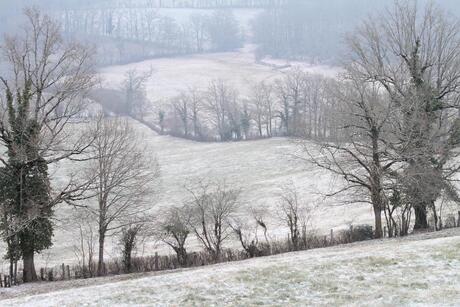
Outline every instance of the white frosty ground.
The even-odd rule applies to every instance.
[[[332,207],[330,199],[324,200],[319,193],[336,189],[337,182],[331,177],[292,157],[298,151],[298,147],[289,140],[284,138],[232,143],[199,143],[156,134],[144,126],[137,123],[136,128],[142,135],[142,145],[146,145],[150,156],[157,156],[161,169],[161,184],[157,198],[148,201],[146,205],[154,215],[158,208],[181,204],[188,196],[184,187],[197,179],[224,180],[242,190],[241,199],[241,215],[248,216],[247,209],[251,207],[266,208],[270,211],[267,221],[270,237],[274,239],[287,238],[287,228],[281,224],[276,209],[283,186],[295,184],[301,194],[304,201],[319,206],[312,227],[323,233],[328,233],[331,228],[343,228],[349,224],[372,223],[372,213],[369,206],[363,205]],[[203,87],[212,79],[226,79],[245,94],[253,82],[281,77],[284,71],[256,63],[250,45],[239,52],[187,56],[175,58],[157,59],[127,65],[104,68],[101,74],[106,86],[117,88],[127,70],[132,69],[147,70],[150,66],[154,69],[154,73],[147,86],[149,96],[154,103],[175,95],[182,89],[195,85]],[[37,268],[77,262],[74,247],[79,244],[78,230],[69,214],[71,210],[68,205],[61,205],[56,211],[58,219],[52,248],[36,256]],[[69,166],[63,162],[52,172],[53,182],[66,184],[65,173],[69,171]],[[319,73],[332,76],[338,71],[332,67],[311,66],[304,63],[303,68],[313,73]],[[119,256],[118,238],[108,240],[105,253],[108,258]],[[170,249],[158,248],[150,241],[148,246],[140,248],[139,254],[169,253]],[[6,270],[8,262],[0,257],[0,269]],[[201,248],[192,240],[189,249]],[[287,63],[270,60],[270,64],[283,65]],[[226,246],[238,246],[236,241],[226,243]],[[4,254],[4,245],[0,244],[0,254]]]
[[[146,86],[148,98],[156,104],[161,103],[162,100],[176,96],[183,90],[192,87],[206,89],[211,81],[219,79],[227,82],[234,87],[243,95],[247,95],[254,84],[261,81],[271,81],[282,76],[286,69],[279,70],[270,65],[281,66],[291,65],[293,67],[299,67],[313,74],[319,74],[330,77],[336,76],[339,68],[320,65],[311,65],[301,62],[293,62],[289,63],[285,61],[265,60],[271,65],[256,63],[253,51],[255,47],[250,44],[236,52],[214,53],[208,54],[185,56],[180,56],[172,58],[159,58],[126,65],[113,66],[102,69],[100,73],[104,87],[118,89],[125,77],[126,72],[134,69],[140,72],[145,72],[153,69],[153,74]]]
[[[375,241],[275,256],[181,271],[131,280],[33,295],[26,291],[15,295],[24,297],[0,301],[1,306],[204,306],[248,306],[265,305],[288,306],[327,305],[345,305],[388,306],[402,305],[433,306],[455,306],[460,304],[460,231],[456,229],[436,234],[420,235],[403,239]],[[433,238],[438,235],[451,237]]]
[[[161,167],[161,184],[158,200],[152,200],[146,204],[153,214],[160,208],[180,204],[191,198],[184,187],[199,179],[225,180],[228,184],[241,189],[241,216],[247,216],[249,207],[266,208],[268,212],[267,221],[270,237],[274,239],[285,239],[289,230],[280,221],[277,209],[283,186],[295,184],[305,203],[318,205],[312,227],[323,233],[327,234],[331,228],[337,229],[347,227],[347,224],[372,223],[372,213],[370,205],[334,206],[330,199],[325,199],[318,193],[332,191],[337,183],[331,176],[320,171],[293,157],[300,148],[287,138],[276,138],[257,141],[221,143],[199,143],[166,136],[160,136],[142,125],[136,124],[136,128],[142,136],[142,144],[147,146],[148,153],[156,156]],[[70,264],[76,262],[74,247],[79,243],[78,230],[69,218],[70,207],[62,204],[57,211],[59,220],[53,247],[36,257],[38,267],[58,265],[62,263]],[[119,256],[119,250],[116,237],[107,242],[106,254],[108,258]],[[149,244],[138,251],[150,256],[157,251],[161,253],[171,253],[170,249],[158,248]],[[236,240],[232,240],[224,245],[240,248]],[[191,239],[189,249],[202,248]],[[62,169],[68,168],[62,165]]]

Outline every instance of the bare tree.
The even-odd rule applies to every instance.
[[[305,233],[308,222],[309,223],[312,216],[312,207],[307,205],[301,198],[295,186],[286,187],[283,188],[284,191],[280,197],[280,218],[289,229],[289,240],[292,245],[293,250],[297,250],[301,247],[302,239],[302,234]]]
[[[203,93],[197,89],[192,87],[188,89],[187,97],[189,104],[189,118],[192,122],[193,129],[193,133],[195,138],[201,138],[201,129],[200,116],[203,106],[202,99],[203,101]]]
[[[188,97],[183,93],[177,97],[173,99],[172,104],[175,114],[179,118],[183,131],[183,135],[187,138],[189,135],[189,112],[190,114],[189,108],[189,104]]]
[[[458,89],[460,85],[460,28],[458,20],[451,18],[432,3],[421,9],[413,1],[396,1],[392,8],[380,16],[367,20],[348,40],[351,59],[355,64],[355,74],[359,74],[362,79],[377,82],[388,93],[399,116],[395,120],[395,132],[399,140],[399,145],[395,149],[407,165],[404,171],[404,188],[406,195],[405,199],[411,203],[415,213],[415,229],[428,228],[427,210],[434,207],[441,190],[451,183],[452,177],[458,170],[458,165],[447,166],[447,161],[452,161],[455,154],[453,150],[459,143],[450,137],[457,132],[458,106]]]
[[[72,216],[73,220],[73,224],[78,228],[78,235],[75,239],[75,244],[73,245],[74,253],[77,259],[78,263],[81,267],[81,274],[83,278],[92,277],[96,275],[94,259],[97,239],[97,235],[96,226],[93,220],[90,215],[88,211],[76,209]]]
[[[98,275],[102,275],[104,267],[104,246],[106,237],[115,231],[145,220],[146,211],[150,208],[146,204],[152,201],[150,197],[153,192],[155,181],[159,175],[159,168],[156,160],[146,157],[147,150],[138,146],[139,138],[127,120],[112,118],[100,118],[91,128],[96,140],[90,148],[94,151],[95,159],[89,163],[86,173],[97,178],[93,187],[97,200],[97,205],[87,207],[98,224],[99,245],[98,264]]]
[[[391,140],[387,138],[392,105],[387,95],[381,93],[381,89],[377,84],[367,82],[354,75],[353,67],[349,67],[345,82],[336,93],[341,103],[341,108],[337,110],[341,117],[337,117],[346,140],[337,142],[322,141],[316,142],[319,146],[319,152],[311,151],[311,143],[304,143],[304,148],[310,162],[344,179],[344,185],[329,196],[349,192],[347,202],[357,203],[364,202],[370,203],[373,207],[375,220],[375,237],[379,239],[382,235],[382,211],[385,207],[385,181],[392,171],[392,167],[398,160],[392,155],[391,146]]]
[[[212,82],[209,86],[206,97],[207,101],[207,107],[211,113],[221,141],[226,141],[231,139],[233,133],[231,119],[232,114],[235,114],[234,109],[237,102],[237,94],[236,90],[230,87],[222,80],[217,80]],[[237,119],[233,118],[234,122]]]
[[[270,242],[267,235],[267,226],[265,219],[266,211],[261,208],[251,208],[242,216],[234,217],[231,222],[231,227],[240,243],[243,248],[249,257],[256,257],[260,256],[270,248]],[[259,229],[262,228],[265,243],[259,240]]]
[[[301,118],[300,113],[303,104],[305,104],[305,91],[306,85],[305,83],[307,74],[299,68],[295,68],[295,69],[286,74],[283,78],[276,81],[276,93],[280,103],[281,109],[279,113],[282,121],[286,135],[299,136],[302,134],[300,122]]]
[[[234,219],[231,224],[231,227],[244,250],[250,258],[256,257],[261,255],[261,252],[257,235],[257,230],[258,225],[256,223],[253,227],[241,219]]]
[[[207,30],[207,16],[206,16],[202,14],[194,14],[190,16],[189,21],[191,27],[192,35],[194,41],[195,47],[195,51],[199,53],[204,51],[206,41],[208,40],[207,35],[208,37]]]
[[[172,248],[177,255],[178,263],[184,267],[187,263],[186,241],[192,231],[190,224],[190,208],[184,206],[182,207],[172,207],[167,209],[160,215],[160,219],[156,235],[160,240]]]
[[[302,118],[301,115],[302,105],[306,104],[305,98],[306,78],[309,76],[299,68],[296,68],[286,76],[285,80],[285,84],[288,91],[288,97],[290,97],[292,114],[291,115],[292,119],[291,128],[292,129],[291,133],[295,136],[304,135],[301,123]]]
[[[263,81],[254,86],[252,93],[251,101],[254,107],[253,114],[254,112],[254,119],[256,123],[259,134],[259,137],[264,137],[264,131],[266,136],[269,137],[272,135],[272,122],[273,116],[274,100],[272,96],[272,86]]]
[[[134,69],[132,70],[128,70],[125,74],[125,78],[122,83],[122,89],[126,97],[125,103],[126,115],[130,116],[134,118],[139,117],[142,119],[144,113],[146,109],[147,100],[145,87],[146,83],[153,73],[153,70],[151,69],[145,72],[139,72]]]
[[[0,157],[0,161],[9,172],[19,174],[12,177],[19,181],[13,185],[17,188],[13,194],[18,195],[12,203],[18,209],[15,214],[15,223],[7,225],[9,235],[19,235],[19,244],[24,262],[23,282],[36,281],[37,277],[34,264],[34,254],[51,245],[52,225],[49,221],[54,207],[61,202],[71,202],[79,198],[86,184],[78,183],[72,179],[59,191],[53,191],[49,185],[48,165],[67,159],[77,160],[79,155],[87,149],[92,140],[85,135],[70,131],[71,120],[85,108],[85,100],[81,98],[95,83],[91,60],[91,51],[78,43],[68,43],[61,37],[59,25],[48,16],[41,14],[37,9],[26,9],[25,14],[27,21],[22,33],[12,36],[6,36],[1,47],[3,61],[5,69],[0,77],[0,89],[6,92],[6,99],[0,107],[0,142],[7,148],[9,160]],[[31,172],[39,172],[42,179],[39,186],[37,181],[31,180]],[[31,184],[35,190],[31,192]]]
[[[237,211],[238,203],[239,191],[231,188],[223,182],[219,182],[210,184],[201,181],[195,189],[189,189],[192,199],[190,203],[191,211],[191,218],[190,225],[194,233],[198,239],[203,245],[207,252],[212,256],[215,261],[219,260],[222,252],[223,244],[230,236],[232,232],[230,221]]]

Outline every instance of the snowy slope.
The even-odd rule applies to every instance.
[[[331,207],[331,200],[324,200],[319,193],[333,189],[337,182],[327,174],[320,173],[292,156],[298,152],[298,147],[289,140],[282,138],[234,143],[201,143],[165,136],[160,136],[135,121],[136,128],[143,136],[141,145],[146,145],[148,152],[157,157],[161,168],[161,185],[159,193],[148,205],[154,215],[162,207],[181,204],[188,195],[185,186],[201,178],[224,180],[242,190],[241,201],[241,215],[247,216],[247,209],[251,207],[269,208],[270,214],[267,219],[270,236],[274,239],[287,237],[287,228],[279,222],[277,206],[283,186],[294,182],[305,201],[318,206],[314,228],[323,233],[328,233],[331,228],[342,228],[351,223],[364,223],[371,222],[372,215],[369,207],[360,205],[351,207]],[[237,52],[211,54],[173,58],[156,59],[127,65],[104,68],[100,73],[104,86],[118,89],[125,72],[131,69],[148,70],[152,67],[154,72],[147,85],[147,93],[154,106],[190,86],[207,87],[208,82],[214,79],[223,79],[234,85],[244,96],[255,82],[281,77],[289,68],[281,70],[265,65],[256,63],[252,51],[253,46],[248,46]],[[62,263],[76,263],[74,248],[78,244],[77,230],[69,215],[72,210],[69,206],[63,205],[58,208],[54,246],[36,257],[37,267],[58,265]],[[65,185],[70,166],[62,162],[51,172],[55,183]],[[337,69],[332,67],[313,66],[302,63],[290,63],[304,67],[309,72],[333,76],[337,74]],[[150,241],[147,246],[141,248],[140,253],[146,255],[156,252],[167,253],[171,251]],[[106,254],[109,258],[118,256],[118,250],[115,245],[118,239],[107,242]],[[189,249],[201,248],[192,240]],[[0,259],[0,268],[6,269],[6,262]],[[226,245],[239,247],[236,241]],[[283,62],[271,63],[285,67]],[[3,248],[0,242],[0,253]]]
[[[404,239],[374,241],[288,254],[186,270],[140,278],[85,287],[76,281],[61,284],[62,288],[72,287],[72,283],[79,287],[65,290],[40,289],[41,285],[25,286],[24,290],[13,295],[18,298],[0,301],[1,306],[206,306],[249,306],[264,305],[287,306],[332,305],[401,306],[457,306],[460,302],[460,232],[458,229],[436,234],[420,235]],[[44,294],[33,295],[34,289],[26,287],[36,287],[35,292]]]
[[[241,189],[240,212],[241,216],[247,216],[250,207],[266,208],[269,213],[266,220],[270,237],[274,239],[285,239],[288,232],[287,227],[279,220],[279,200],[283,186],[295,184],[298,189],[303,201],[318,207],[314,213],[313,228],[322,233],[327,234],[331,228],[345,228],[349,224],[372,223],[372,212],[369,205],[337,206],[332,199],[324,199],[320,192],[329,192],[337,187],[337,180],[294,157],[299,151],[298,146],[288,139],[276,138],[257,141],[221,143],[199,143],[167,136],[160,136],[137,122],[132,122],[142,137],[142,144],[147,146],[147,150],[152,156],[156,156],[161,168],[161,182],[158,195],[148,205],[153,216],[163,207],[181,204],[190,197],[185,187],[199,179],[206,178],[212,180],[225,180],[228,184]],[[79,243],[78,230],[69,216],[73,209],[66,205],[61,205],[57,211],[57,227],[53,247],[36,257],[37,267],[58,265],[62,263],[75,263],[76,259],[74,249]],[[161,253],[172,253],[170,249],[156,244],[150,239],[147,245],[139,248],[139,254],[152,255],[157,251]],[[108,258],[119,256],[118,238],[116,237],[107,241],[106,254]],[[65,182],[64,174],[71,168],[62,163],[53,174],[55,182]],[[195,240],[190,240],[189,249],[202,249]],[[240,247],[236,239],[225,243],[227,247]]]
[[[329,199],[325,199],[319,194],[336,188],[337,180],[307,165],[303,162],[292,157],[298,152],[298,147],[288,139],[278,138],[264,140],[233,143],[201,143],[165,136],[160,136],[135,121],[136,128],[142,136],[142,143],[150,154],[157,157],[161,168],[161,184],[157,197],[149,202],[148,206],[154,216],[159,208],[180,204],[189,196],[184,187],[201,178],[224,180],[242,190],[240,215],[247,216],[247,210],[251,207],[267,208],[270,213],[267,220],[270,238],[287,238],[287,227],[280,222],[277,208],[282,187],[294,183],[299,190],[304,201],[319,207],[316,211],[312,227],[323,233],[328,233],[331,228],[344,228],[349,224],[372,223],[372,214],[368,205],[360,205],[349,207],[337,206]],[[250,45],[238,52],[158,59],[121,66],[108,67],[102,70],[101,74],[105,86],[118,89],[125,72],[130,69],[148,70],[151,66],[155,71],[147,86],[149,98],[156,104],[167,98],[178,94],[179,90],[192,86],[206,87],[208,82],[214,79],[224,79],[233,84],[243,94],[247,93],[253,83],[262,80],[270,80],[282,76],[286,70],[279,70],[269,66],[256,63]],[[62,204],[57,210],[56,228],[53,247],[36,256],[37,268],[58,265],[62,263],[71,264],[76,262],[75,248],[79,243],[78,231],[73,222],[72,208]],[[54,183],[64,185],[68,174],[72,167],[62,162],[51,171]],[[337,72],[336,68],[294,63],[311,72],[334,76]],[[150,240],[147,245],[140,248],[139,254],[150,255],[157,251],[161,253],[171,253],[170,249],[156,244]],[[105,253],[107,258],[119,256],[118,238],[109,238]],[[6,269],[7,261],[0,259],[0,272]],[[197,243],[191,240],[189,249],[201,248]],[[236,240],[225,245],[240,248]],[[2,242],[0,244],[0,254],[3,254]],[[272,63],[281,66],[287,63]]]
[[[103,86],[118,89],[125,76],[126,72],[134,69],[140,72],[153,70],[153,74],[146,86],[148,98],[155,103],[160,102],[165,99],[177,96],[180,90],[185,90],[190,87],[206,89],[210,81],[218,79],[226,81],[237,89],[242,95],[246,95],[255,83],[264,80],[269,81],[282,76],[289,69],[278,70],[275,66],[299,66],[310,73],[319,74],[331,77],[336,76],[339,68],[319,65],[311,65],[300,62],[289,62],[281,60],[266,60],[267,64],[256,63],[253,51],[255,46],[247,45],[241,50],[234,52],[217,53],[154,59],[125,65],[113,66],[102,69],[100,73]]]

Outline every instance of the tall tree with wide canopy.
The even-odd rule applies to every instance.
[[[395,107],[393,121],[394,134],[398,140],[394,147],[400,158],[405,164],[404,172],[397,174],[403,183],[401,189],[404,193],[404,199],[410,203],[415,212],[415,229],[428,228],[427,210],[435,208],[435,202],[443,190],[448,190],[451,196],[456,196],[450,180],[459,167],[452,164],[454,153],[453,149],[458,145],[458,139],[454,137],[458,129],[458,118],[460,78],[460,23],[433,4],[429,4],[420,9],[415,1],[396,1],[394,6],[379,17],[366,20],[348,40],[350,62],[353,62],[354,74],[366,80],[378,83],[390,97]]]
[[[27,22],[22,33],[12,37],[6,36],[0,49],[5,69],[0,76],[1,90],[6,94],[0,106],[0,142],[6,149],[6,156],[0,156],[0,161],[3,165],[2,171],[9,179],[3,189],[7,190],[0,201],[3,215],[2,232],[7,243],[13,238],[24,262],[23,282],[27,282],[37,280],[34,263],[34,255],[52,245],[53,226],[51,219],[55,205],[64,202],[70,202],[80,197],[83,186],[72,179],[58,191],[52,191],[48,171],[49,165],[66,159],[74,159],[85,151],[91,141],[83,135],[77,136],[74,130],[72,136],[67,128],[73,118],[81,112],[84,107],[84,100],[80,98],[95,83],[90,63],[90,51],[77,43],[68,43],[61,37],[59,25],[47,16],[34,9],[26,9]]]

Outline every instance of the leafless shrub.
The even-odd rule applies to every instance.
[[[197,238],[203,245],[205,249],[213,258],[216,261],[220,260],[223,244],[229,238],[232,232],[230,225],[231,218],[235,216],[238,206],[239,191],[228,186],[225,182],[207,183],[202,181],[198,183],[197,187],[188,189],[192,199],[189,204],[191,211],[191,215],[190,226]]]
[[[303,240],[305,242],[307,227],[311,221],[313,207],[310,206],[301,199],[296,187],[288,187],[286,186],[280,198],[279,209],[279,217],[289,229],[289,241],[293,250],[299,250]]]
[[[190,208],[184,206],[182,207],[170,207],[160,214],[159,221],[155,235],[163,242],[172,248],[176,254],[178,263],[184,267],[187,263],[186,241],[192,230],[190,226]]]

